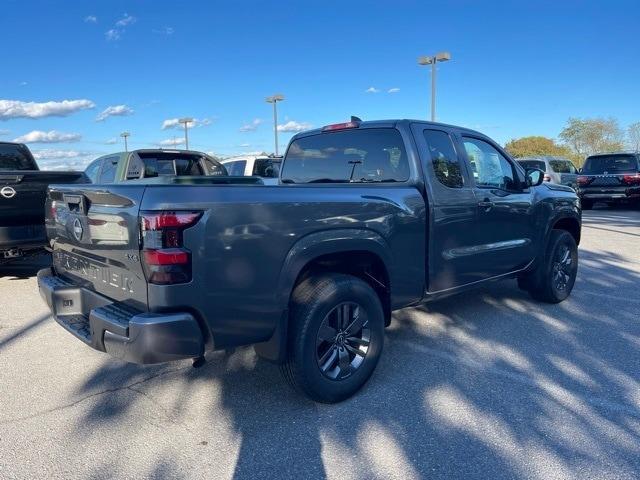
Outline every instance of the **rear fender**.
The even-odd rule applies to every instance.
[[[317,232],[303,237],[294,244],[286,256],[279,278],[277,291],[278,297],[277,301],[283,314],[277,324],[273,335],[268,341],[255,345],[256,352],[265,359],[280,363],[286,358],[286,352],[288,328],[288,307],[290,296],[301,272],[308,264],[316,259],[325,255],[351,251],[364,251],[377,255],[383,262],[390,277],[392,261],[390,249],[382,236],[372,230],[362,229],[333,229]]]

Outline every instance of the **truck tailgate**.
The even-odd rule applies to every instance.
[[[141,201],[146,187],[142,185],[85,185],[79,186],[54,186],[49,189],[46,205],[46,225],[48,237],[53,248],[53,266],[57,274],[68,279],[77,285],[87,288],[116,301],[120,301],[142,310],[147,309],[147,288],[144,273],[140,259],[140,230],[138,216]]]

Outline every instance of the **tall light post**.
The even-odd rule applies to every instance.
[[[130,133],[128,132],[123,132],[119,135],[124,139],[125,151],[126,152],[128,152],[128,146],[127,139],[130,135]]]
[[[186,150],[189,150],[188,137],[188,124],[194,122],[193,118],[187,117],[186,117],[178,119],[179,123],[184,124],[185,146]]]
[[[278,156],[278,142],[277,121],[277,105],[276,107],[278,101],[284,101],[284,95],[280,94],[276,94],[266,98],[266,103],[273,103],[274,134],[275,144],[275,155]]]
[[[449,52],[440,52],[432,56],[423,56],[418,58],[418,65],[431,65],[431,121],[435,121],[435,114],[436,92],[436,66],[437,62],[442,62],[450,60],[451,56]]]

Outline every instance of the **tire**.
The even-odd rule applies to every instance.
[[[288,350],[288,357],[281,368],[283,375],[296,389],[315,401],[323,403],[335,403],[349,398],[365,384],[375,369],[383,349],[384,335],[384,315],[382,305],[376,292],[366,283],[358,278],[349,275],[329,273],[310,277],[299,284],[294,290],[290,304],[290,322]]]
[[[562,230],[552,230],[543,260],[523,281],[528,287],[529,294],[537,300],[549,303],[558,303],[564,300],[570,295],[576,280],[578,264],[578,252],[575,240],[569,232]]]
[[[585,199],[581,199],[581,206],[582,210],[591,210],[593,207],[593,201],[591,200]]]

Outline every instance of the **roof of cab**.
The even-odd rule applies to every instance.
[[[410,119],[391,119],[387,120],[383,120],[361,121],[358,128],[393,128],[402,123],[409,124],[423,124],[429,126],[451,129],[455,129],[463,132],[482,136],[486,136],[485,134],[465,127],[437,122],[433,122],[424,120]],[[323,130],[324,126],[298,133],[292,137],[292,141],[298,138],[325,133],[331,133],[343,130],[336,130],[329,132]]]

